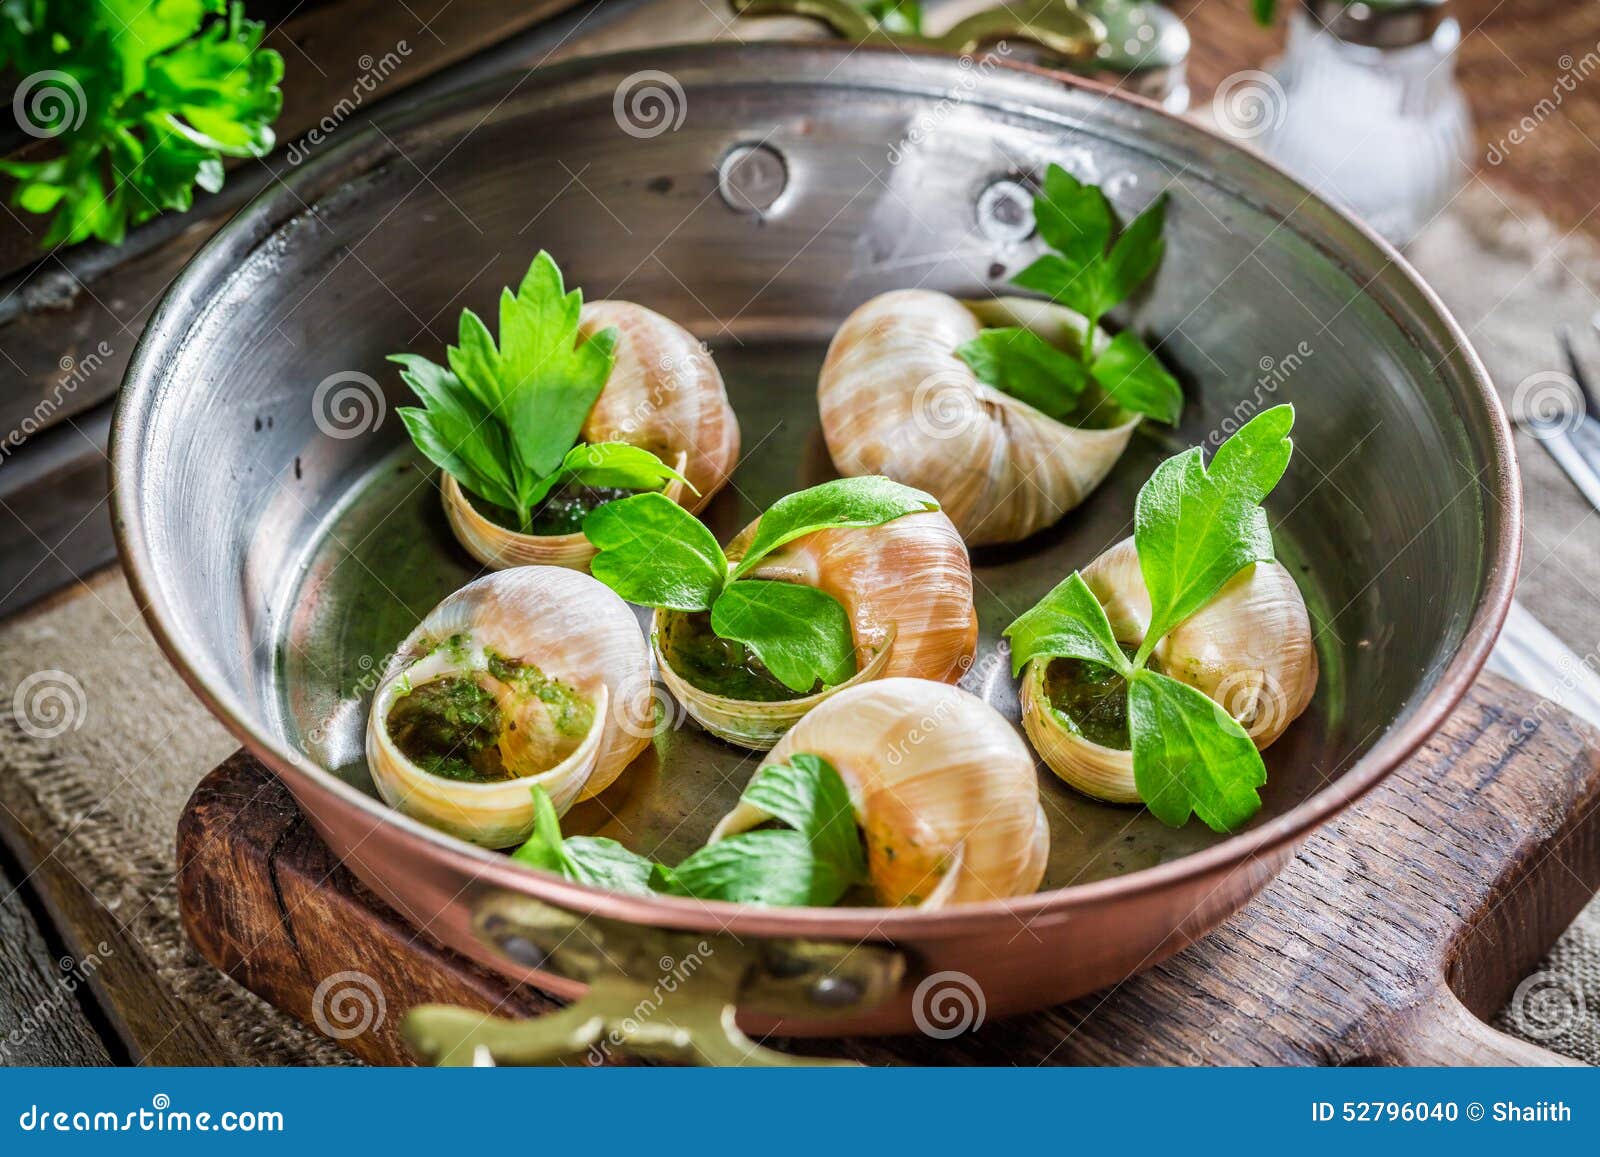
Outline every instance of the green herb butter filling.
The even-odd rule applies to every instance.
[[[577,690],[527,664],[486,651],[486,671],[446,676],[410,688],[395,701],[385,722],[392,740],[410,762],[432,775],[455,781],[489,783],[536,775],[559,764],[573,752],[594,724],[594,706]],[[462,645],[455,639],[440,645],[454,653]]]
[[[395,702],[386,721],[390,736],[406,758],[418,767],[443,779],[474,782],[493,782],[513,778],[504,767],[498,743],[505,723],[495,696],[470,677],[447,677],[418,686]]]
[[[1050,661],[1044,676],[1044,688],[1049,704],[1068,728],[1099,746],[1119,750],[1131,749],[1127,708],[1127,681],[1122,675],[1106,665],[1078,659],[1057,658]],[[1122,645],[1123,652],[1131,661],[1138,648]]]
[[[825,685],[819,680],[806,690],[792,689],[775,676],[750,647],[739,641],[718,636],[713,627],[710,612],[687,612],[664,615],[663,652],[674,670],[694,686],[711,694],[751,702],[789,702],[822,691]]]

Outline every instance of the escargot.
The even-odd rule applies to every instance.
[[[1204,607],[1169,631],[1153,649],[1150,666],[1205,693],[1238,721],[1258,749],[1266,749],[1307,708],[1316,688],[1319,670],[1308,611],[1291,573],[1277,562],[1263,561],[1244,567]],[[1021,690],[1024,729],[1039,755],[1060,778],[1087,794],[1114,803],[1140,803],[1118,687],[1098,688],[1075,677],[1081,668],[1072,660],[1038,658],[1028,664]],[[1084,582],[1105,610],[1115,639],[1127,649],[1142,645],[1151,620],[1151,604],[1141,571],[1134,539],[1128,537],[1103,553],[1081,572]]]
[[[584,341],[609,328],[617,332],[615,359],[604,387],[583,424],[579,440],[584,443],[622,442],[651,451],[689,483],[674,481],[663,492],[692,511],[699,511],[726,483],[739,455],[740,430],[719,372],[709,351],[679,324],[654,311],[632,302],[602,300],[583,304],[578,331]],[[480,510],[454,476],[446,472],[441,485],[445,510],[455,536],[477,560],[492,568],[544,564],[586,569],[595,552],[580,531],[561,534],[530,534],[507,528]]]
[[[609,785],[648,743],[653,712],[648,649],[634,613],[616,594],[586,574],[558,567],[523,567],[493,572],[449,596],[431,611],[401,645],[374,695],[366,733],[367,762],[381,796],[393,807],[425,823],[482,846],[506,847],[526,839],[535,823],[531,786],[543,786],[560,812]]]
[[[1049,845],[1048,825],[1041,805],[1033,757],[1010,724],[982,699],[948,684],[913,678],[890,678],[841,690],[797,722],[762,761],[764,768],[805,752],[827,760],[843,777],[865,843],[870,882],[880,904],[929,908],[1021,895],[1035,891],[1044,877]],[[712,842],[756,827],[773,817],[743,801],[714,828]]]
[[[886,678],[911,675],[953,684],[972,663],[978,631],[968,553],[954,525],[941,510],[926,510],[871,527],[831,527],[806,534],[767,554],[746,577],[812,586],[835,598],[847,616],[856,653],[856,674],[846,682],[796,697],[768,677],[748,679],[737,669],[731,682],[709,679],[693,670],[687,657],[697,648],[720,648],[722,641],[709,636],[700,619],[672,610],[657,610],[651,635],[662,680],[695,720],[719,738],[755,750],[769,749],[795,722],[838,691]],[[759,517],[734,538],[725,551],[731,564],[742,558],[760,526]],[[727,652],[712,654],[712,674]]]
[[[987,326],[1013,326],[1028,330],[1057,348],[1078,351],[1085,323],[1079,314],[1057,305],[1016,297],[968,303],[928,289],[887,292],[864,303],[848,317],[831,342],[819,380],[818,398],[825,440],[836,467],[845,475],[880,474],[933,494],[970,546],[1018,541],[1056,522],[1100,483],[1126,448],[1140,417],[1103,399],[1085,411],[1083,424],[1069,425],[980,380],[956,351]],[[1097,329],[1093,349],[1100,351],[1109,340]]]

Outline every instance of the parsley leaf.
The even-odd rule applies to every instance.
[[[670,872],[657,874],[657,882],[668,890],[701,898],[773,905],[833,905],[852,887],[867,880],[866,859],[848,791],[840,774],[827,760],[802,752],[791,757],[789,764],[775,764],[759,770],[740,800],[789,826],[787,830],[762,830],[739,833],[699,849]]]
[[[837,479],[781,498],[762,516],[755,535],[734,571],[734,578],[743,576],[775,549],[802,536],[826,528],[862,528],[881,525],[908,514],[939,510],[939,504],[932,496],[879,475]]]
[[[872,527],[910,514],[940,509],[931,496],[878,475],[835,480],[782,498],[763,515],[743,557],[730,572],[726,558],[707,528],[661,495],[639,495],[604,505],[585,518],[584,532],[598,549],[590,572],[628,601],[658,608],[689,612],[710,611],[713,633],[744,644],[792,691],[807,692],[818,682],[835,686],[855,674],[855,651],[850,621],[842,606],[827,592],[801,584],[744,578],[774,549],[822,529]]]
[[[617,332],[611,328],[581,342],[578,330],[582,298],[580,290],[566,291],[562,274],[550,254],[540,251],[515,295],[504,289],[499,302],[500,343],[498,347],[482,320],[471,309],[462,311],[457,345],[446,350],[450,367],[461,384],[504,424],[526,481],[525,493],[557,468],[577,440],[584,421],[610,375]]]
[[[11,204],[33,213],[54,215],[42,243],[46,247],[95,238],[120,245],[127,230],[167,210],[186,210],[192,203],[194,186],[213,192],[223,185],[222,157],[258,157],[269,153],[276,142],[271,126],[281,109],[282,58],[262,45],[264,25],[244,19],[242,4],[216,0],[101,0],[96,4],[11,0],[0,4],[0,69],[30,77],[48,73],[49,88],[62,99],[33,104],[34,131],[55,141],[55,155],[45,159],[0,162],[0,171],[16,179]]]
[[[617,330],[608,328],[582,341],[579,332],[582,292],[566,290],[562,273],[549,253],[538,253],[516,293],[504,290],[499,301],[499,345],[479,316],[469,309],[462,312],[457,345],[447,348],[447,368],[415,354],[390,355],[423,405],[398,411],[420,452],[468,489],[493,505],[515,512],[520,528],[529,528],[534,508],[559,486],[570,481],[593,487],[654,491],[684,477],[647,450],[619,441],[576,445],[583,426],[614,365]]]
[[[649,894],[654,865],[652,861],[629,850],[617,841],[602,837],[563,837],[554,806],[547,792],[540,785],[531,788],[535,809],[535,828],[527,841],[512,854],[512,860],[554,873],[579,883],[624,893]]]
[[[1218,448],[1208,471],[1200,447],[1192,448],[1160,464],[1138,494],[1135,516],[1135,537],[1141,572],[1152,603],[1151,627],[1138,656],[1142,663],[1165,633],[1204,606],[1226,582],[1247,565],[1275,557],[1270,529],[1260,503],[1285,472],[1293,448],[1288,433],[1295,419],[1292,406],[1280,405],[1259,413]]]
[[[1268,778],[1260,753],[1246,731],[1222,706],[1192,686],[1146,669],[1139,669],[1128,683],[1128,712],[1135,781],[1141,798],[1152,813],[1170,826],[1182,826],[1193,812],[1216,831],[1230,831],[1248,820],[1260,807],[1258,790]]]
[[[1178,382],[1163,367],[1152,351],[1132,331],[1123,331],[1116,336],[1097,357],[1090,368],[1090,373],[1112,399],[1124,409],[1147,415],[1175,426],[1181,414],[1183,398]]]
[[[694,491],[688,479],[651,452],[625,442],[604,442],[579,444],[567,452],[557,470],[538,483],[532,493],[532,501],[537,503],[558,486],[570,480],[589,487],[622,489],[651,492],[659,490],[675,479]]]
[[[957,348],[955,352],[972,370],[979,379],[1030,405],[1060,422],[1071,414],[1089,380],[1089,374],[1081,363],[1031,331],[1020,327],[982,329],[977,337]]]
[[[1124,676],[1131,673],[1132,667],[1117,642],[1103,607],[1077,571],[1059,584],[1036,605],[1013,622],[1002,634],[1011,641],[1013,677],[1033,658],[1073,658],[1101,664]]]
[[[1217,831],[1232,830],[1256,812],[1266,771],[1253,741],[1223,707],[1189,685],[1150,670],[1146,665],[1157,644],[1172,628],[1206,605],[1224,584],[1246,566],[1273,558],[1273,544],[1262,502],[1284,474],[1292,454],[1293,406],[1281,405],[1260,413],[1219,447],[1207,469],[1199,446],[1163,462],[1141,490],[1136,504],[1135,541],[1142,576],[1152,603],[1151,622],[1138,652],[1130,662],[1117,644],[1105,610],[1077,571],[1004,630],[1012,646],[1013,676],[1029,663],[1067,657],[1107,666],[1126,680],[1131,752],[1138,795],[1159,819],[1178,827],[1193,813]]]
[[[591,562],[591,574],[628,601],[642,605],[680,611],[709,611],[725,584],[729,564],[714,536],[697,518],[661,494],[641,494],[604,505],[587,515],[582,531],[599,552]]]
[[[751,649],[772,674],[793,691],[806,694],[819,682],[830,687],[847,681],[856,673],[855,654],[850,621],[842,605],[830,595],[816,588],[795,583],[747,579],[730,583],[716,600],[711,611],[712,630],[721,638],[738,641]]]
[[[1040,292],[1083,316],[1083,329],[1076,360],[1033,332],[1016,328],[987,329],[955,351],[981,380],[1025,402],[1058,421],[1068,421],[1091,377],[1120,408],[1176,425],[1184,403],[1180,386],[1139,338],[1131,332],[1121,333],[1096,355],[1095,333],[1104,314],[1129,296],[1154,272],[1164,252],[1165,195],[1160,196],[1113,239],[1116,219],[1100,188],[1080,181],[1058,165],[1050,165],[1033,207],[1038,233],[1052,251],[1039,257],[1012,280],[1019,286]]]
[[[788,762],[760,769],[740,799],[788,827],[740,833],[698,849],[674,869],[632,852],[616,841],[601,837],[562,837],[553,805],[543,788],[533,787],[536,818],[534,834],[511,856],[516,861],[587,885],[630,893],[660,892],[697,898],[779,906],[835,904],[850,888],[867,880],[866,859],[848,790],[837,770],[823,758],[797,753]]]

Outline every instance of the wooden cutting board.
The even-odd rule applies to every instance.
[[[800,1054],[847,1057],[873,1064],[1127,1064],[1564,1063],[1556,1054],[1496,1032],[1479,1019],[1498,1010],[1600,885],[1600,736],[1561,709],[1498,677],[1485,675],[1431,742],[1384,783],[1308,841],[1265,893],[1211,936],[1112,990],[945,1040],[917,1037],[768,1043]],[[243,985],[310,1024],[330,1000],[329,979],[356,969],[370,982],[364,1031],[341,1040],[355,1055],[378,1064],[411,1062],[397,1029],[406,1007],[433,1002],[460,1004],[506,1016],[538,1016],[560,1006],[537,990],[516,987],[436,944],[374,898],[329,854],[275,776],[242,751],[207,776],[188,804],[179,831],[180,901],[186,930],[204,956]],[[342,1038],[349,1029],[324,1013],[321,1030]]]

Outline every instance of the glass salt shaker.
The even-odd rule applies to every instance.
[[[1444,0],[1304,0],[1291,14],[1286,54],[1255,82],[1263,89],[1252,97],[1233,91],[1233,99],[1267,103],[1253,106],[1257,131],[1235,134],[1258,137],[1257,146],[1314,189],[1354,212],[1396,245],[1405,245],[1446,205],[1468,175],[1473,138],[1469,112],[1454,77],[1454,60],[1461,33]],[[1225,130],[1231,127],[1224,82],[1214,111]]]

